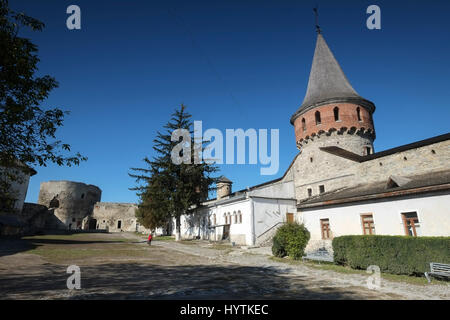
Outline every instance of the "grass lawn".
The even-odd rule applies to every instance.
[[[173,236],[156,236],[152,238],[154,239],[152,240],[159,241],[175,241],[175,237]]]
[[[133,240],[126,239],[108,234],[88,234],[78,233],[80,234],[60,235],[44,235],[25,237],[21,238],[27,241],[33,249],[23,252],[29,254],[35,254],[40,256],[45,260],[52,263],[61,264],[70,264],[75,262],[79,263],[91,258],[100,259],[142,257],[148,254],[148,247],[138,247],[131,243]]]
[[[337,265],[329,262],[307,261],[294,260],[289,258],[270,257],[270,259],[274,261],[281,262],[293,265],[301,265],[318,269],[324,270],[328,270],[340,273],[350,274],[354,274],[369,275],[365,270],[359,270],[353,269],[349,267]],[[397,275],[393,274],[381,273],[381,278],[391,281],[404,282],[417,285],[430,285],[425,277],[419,277],[403,275]],[[448,281],[440,280],[433,278],[431,284],[432,285],[448,285]]]

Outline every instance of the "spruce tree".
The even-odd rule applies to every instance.
[[[198,152],[204,150],[204,142],[194,143],[193,127],[190,114],[186,112],[186,107],[182,105],[172,115],[170,121],[164,126],[165,132],[157,131],[157,137],[153,140],[154,144],[153,149],[155,154],[151,161],[147,156],[144,160],[147,168],[130,168],[136,173],[130,174],[140,184],[132,190],[137,190],[140,201],[136,214],[138,221],[146,227],[152,229],[159,227],[164,227],[174,218],[176,222],[177,239],[180,239],[180,217],[184,214],[191,214],[207,197],[217,179],[210,176],[218,170],[216,166],[204,162],[196,163],[195,159]],[[172,133],[178,129],[186,129],[190,134],[190,141],[183,141],[191,146],[189,155],[179,155],[190,157],[190,163],[177,164],[172,161],[171,152],[180,141],[172,141]]]

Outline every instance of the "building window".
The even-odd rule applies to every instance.
[[[366,155],[370,155],[371,153],[371,148],[370,147],[366,147]]]
[[[302,129],[305,133],[306,129],[306,123],[305,118],[302,118]]]
[[[241,211],[238,211],[239,224],[242,224],[242,215]]]
[[[236,224],[237,222],[237,216],[236,212],[233,212],[234,223]]]
[[[312,189],[310,188],[307,189],[308,197],[311,197],[312,195]]]
[[[217,215],[213,214],[213,225],[216,225],[216,216]]]
[[[81,195],[81,199],[84,199],[85,194],[84,193]]]
[[[121,224],[122,226],[121,222],[122,223],[120,219],[117,223],[117,228],[120,229],[121,229]]]
[[[339,117],[339,108],[337,107],[336,106],[333,110],[334,114],[334,117],[335,121],[339,121],[340,120]]]
[[[402,213],[402,218],[405,230],[405,234],[409,236],[415,236],[415,237],[420,235],[420,225],[417,214],[416,212],[411,212],[407,213]]]
[[[357,117],[358,121],[361,121],[361,116],[360,107],[357,107],[356,112],[357,110]]]
[[[316,111],[315,116],[316,125],[320,125],[321,123],[321,116],[319,111]]]
[[[361,219],[363,231],[364,236],[365,235],[371,235],[375,234],[375,227],[374,223],[373,216],[372,214],[368,214],[364,215],[361,215]]]
[[[313,157],[310,157],[310,161],[312,164],[313,161]]]
[[[325,192],[325,188],[324,185],[320,185],[319,188],[319,192],[320,194]]]
[[[321,219],[320,222],[321,223],[322,239],[326,240],[327,239],[331,239],[331,237],[332,237],[330,228],[329,219]]]

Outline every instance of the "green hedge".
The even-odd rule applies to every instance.
[[[296,260],[300,259],[304,255],[304,250],[310,238],[310,233],[304,226],[297,223],[287,223],[280,227],[277,231],[273,239],[273,243],[272,250],[273,255],[277,257],[283,257],[287,255],[292,258]]]
[[[376,265],[380,267],[381,272],[394,274],[415,275],[419,275],[423,276],[424,272],[429,271],[429,266],[430,262],[444,263],[450,264],[450,237],[423,237],[391,236],[371,235],[369,236],[343,236],[334,238],[332,244],[334,252],[334,260],[336,264],[347,265],[356,269],[366,269],[371,265]]]

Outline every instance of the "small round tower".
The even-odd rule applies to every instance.
[[[232,186],[232,181],[225,177],[226,176],[221,176],[217,182],[217,200],[219,200],[230,195],[231,194]]]
[[[336,146],[359,155],[366,155],[374,152],[373,145],[375,138],[375,131],[372,116],[376,106],[370,101],[363,98],[354,90],[328,46],[320,32],[319,31],[306,94],[303,103],[292,116],[290,122],[294,126],[297,146],[303,153],[312,147],[316,148],[330,146]]]

